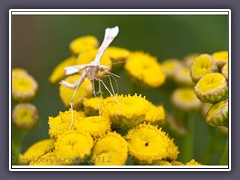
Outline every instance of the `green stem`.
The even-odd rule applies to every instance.
[[[14,134],[12,138],[12,164],[20,164],[18,160],[18,157],[21,152],[22,148],[22,143],[27,133],[27,132],[21,130],[14,126],[12,126]]]
[[[194,147],[194,114],[192,113],[188,113],[187,117],[186,121],[187,119],[188,130],[186,134],[185,135],[183,145],[183,149],[181,153],[182,155],[182,161],[186,163],[186,162],[190,161],[193,157]]]
[[[225,145],[224,150],[220,159],[219,164],[222,165],[228,165],[228,140],[227,138]]]

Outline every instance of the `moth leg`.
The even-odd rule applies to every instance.
[[[112,94],[112,93],[101,79],[99,79],[99,80],[110,94],[113,96],[116,101],[120,104],[120,103],[115,95]]]
[[[101,115],[101,113],[100,104],[96,94],[95,87],[94,80],[92,80],[93,92],[94,95],[97,103],[98,105],[99,115]]]

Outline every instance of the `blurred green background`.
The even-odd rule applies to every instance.
[[[48,116],[56,116],[58,112],[66,109],[61,101],[59,97],[59,92],[57,87],[49,83],[48,79],[53,69],[58,63],[71,55],[69,48],[69,43],[76,37],[87,35],[93,35],[97,37],[100,43],[103,38],[105,28],[118,25],[120,29],[119,34],[111,45],[126,48],[132,51],[137,50],[142,50],[152,55],[157,57],[159,61],[169,58],[176,58],[181,59],[186,55],[190,53],[212,53],[216,51],[228,49],[228,16],[224,15],[24,15],[14,15],[12,18],[12,29],[11,33],[12,37],[12,68],[24,68],[36,79],[39,85],[39,89],[36,97],[32,102],[37,106],[40,116],[40,121],[38,126],[27,134],[24,140],[22,150],[23,152],[32,144],[37,141],[48,137]],[[209,127],[204,121],[200,114],[198,113],[195,130],[197,135],[194,140],[194,158],[200,162],[204,155],[211,142],[209,134]],[[167,110],[171,111],[170,101],[168,96],[162,92],[160,88],[153,90],[139,90],[139,93],[143,93],[149,99],[155,103],[163,103]],[[129,81],[124,72],[120,72],[121,79],[118,82],[120,88],[119,93],[129,93]],[[223,137],[217,132],[213,132],[218,140],[216,146],[222,147],[225,141]],[[214,154],[207,163],[218,163],[220,154]],[[177,136],[168,132],[175,138],[178,145],[181,143]]]

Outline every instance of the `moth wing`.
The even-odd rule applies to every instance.
[[[100,60],[103,54],[106,49],[117,35],[119,31],[119,29],[117,25],[116,27],[110,28],[106,28],[103,42],[102,43],[94,60],[95,63],[100,64]]]
[[[85,68],[89,66],[85,64],[84,64],[82,65],[69,66],[64,68],[65,70],[65,74],[68,75],[74,74],[80,71],[81,70],[85,69]]]

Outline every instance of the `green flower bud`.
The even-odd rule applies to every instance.
[[[213,105],[209,110],[205,118],[206,122],[212,126],[223,126],[228,127],[228,99],[219,102]]]
[[[221,100],[224,96],[228,89],[226,78],[221,74],[219,73],[211,73],[202,77],[198,82],[194,88],[195,93],[198,98],[203,102],[215,103]]]

